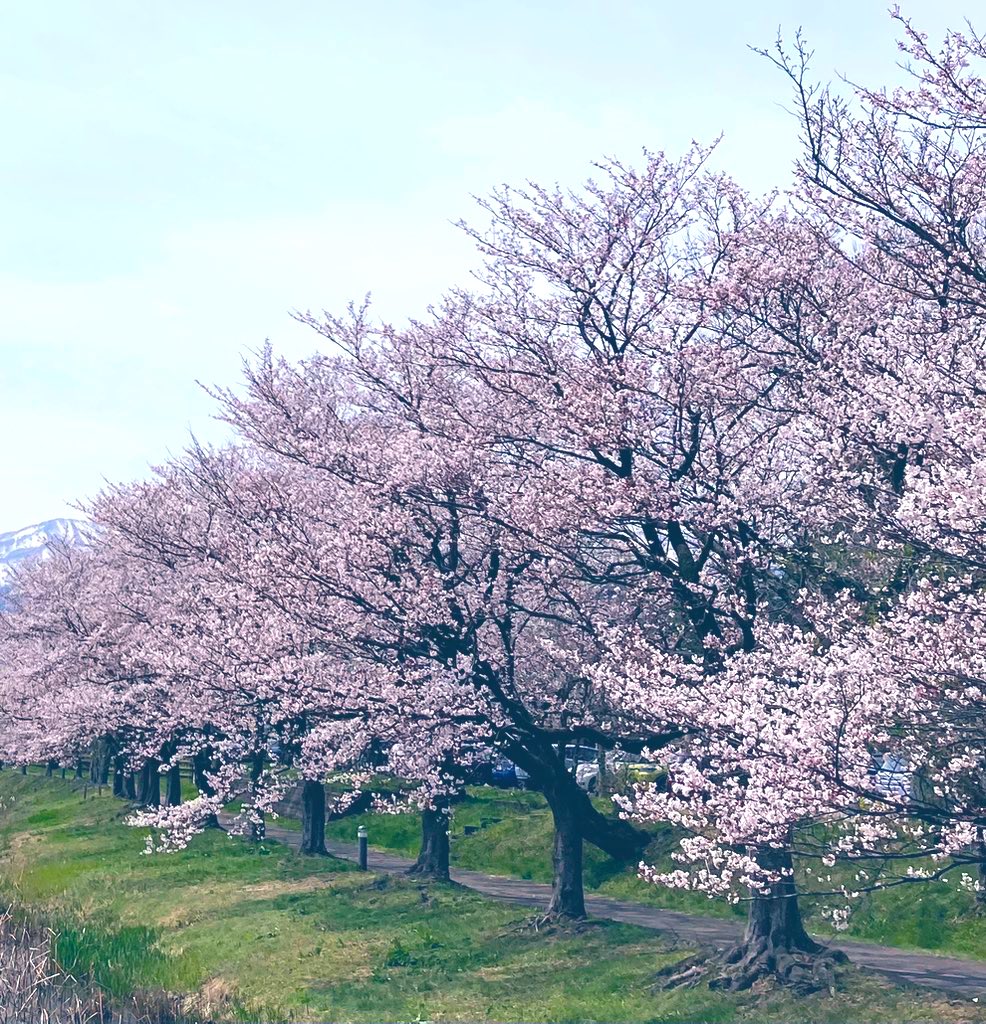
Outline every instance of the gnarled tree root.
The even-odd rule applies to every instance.
[[[846,953],[810,942],[797,948],[776,946],[764,939],[752,943],[745,942],[722,953],[702,953],[666,967],[655,975],[655,989],[695,986],[705,981],[712,990],[739,992],[754,987],[776,985],[790,990],[798,996],[821,991],[835,992],[839,984],[839,968],[849,962]]]
[[[507,927],[500,935],[503,937],[534,932],[543,937],[556,937],[561,938],[581,935],[592,930],[598,930],[604,923],[597,920],[563,915],[540,913],[519,921]]]
[[[417,879],[422,879],[432,881],[449,883],[451,880],[448,870],[442,868],[416,862],[402,872],[407,876]]]

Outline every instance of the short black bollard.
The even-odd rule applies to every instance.
[[[367,870],[368,862],[368,843],[367,830],[365,825],[358,826],[358,862],[360,870]]]

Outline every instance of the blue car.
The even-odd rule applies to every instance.
[[[503,788],[525,788],[529,775],[523,770],[507,759],[502,759],[494,763],[492,770],[492,784]]]

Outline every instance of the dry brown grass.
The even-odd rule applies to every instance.
[[[125,1005],[113,1006],[102,993],[83,979],[73,978],[60,969],[53,955],[57,935],[42,924],[17,918],[8,910],[0,914],[0,1024],[104,1024],[177,1024],[182,1019],[173,1001],[165,996],[135,997]]]

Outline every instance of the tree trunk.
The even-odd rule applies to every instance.
[[[105,736],[93,742],[90,749],[90,781],[95,785],[106,784],[107,778],[108,759],[112,754],[111,748],[114,744]]]
[[[211,769],[212,760],[208,750],[197,750],[194,754],[192,760],[192,773],[193,781],[200,793],[205,796],[210,797],[215,795],[215,790],[207,778],[207,772]],[[219,828],[220,824],[217,815],[211,813],[204,822],[204,828]]]
[[[538,755],[533,750],[520,746],[507,750],[508,755],[530,774],[530,787],[541,792],[548,798],[548,790],[554,792],[558,800],[565,800],[578,823],[583,839],[622,863],[637,863],[652,838],[650,834],[623,820],[609,817],[597,810],[588,794],[579,786],[550,745]]]
[[[608,817],[595,808],[588,793],[579,786],[573,776],[563,767],[559,770],[555,767],[551,776],[543,776],[539,778],[532,773],[532,781],[544,794],[550,805],[553,798],[548,796],[549,789],[554,792],[556,800],[565,802],[568,806],[568,813],[574,817],[584,840],[590,843],[617,860],[626,863],[638,863],[652,836],[625,821]]]
[[[583,837],[580,825],[580,818],[567,793],[549,790],[545,795],[552,813],[554,826],[552,895],[546,915],[552,919],[583,919],[586,915],[583,882]]]
[[[251,760],[251,771],[250,775],[253,793],[256,794],[256,785],[261,777],[263,772],[265,761],[264,753],[256,753]],[[266,835],[266,826],[263,812],[258,811],[259,819],[251,824],[251,837],[254,842],[262,842]]]
[[[119,756],[114,759],[113,786],[112,791],[114,797],[123,798],[127,795],[125,762],[123,758]]]
[[[623,863],[638,863],[645,849],[653,837],[646,832],[635,827],[626,821],[607,817],[594,807],[588,794],[579,787],[573,779],[570,784],[574,792],[568,797],[574,805],[573,810],[577,816],[581,832],[585,840],[615,859]]]
[[[181,772],[179,763],[175,763],[170,768],[167,775],[167,791],[166,796],[167,806],[172,807],[178,806],[182,803]]]
[[[328,854],[325,845],[325,831],[326,809],[325,789],[322,781],[304,780],[302,790],[302,809],[303,807],[301,853],[315,856]]]
[[[416,861],[408,870],[408,874],[431,878],[442,881],[449,881],[450,846],[449,841],[449,810],[447,802],[433,808],[427,807],[422,810],[422,837],[420,851]]]
[[[786,849],[769,849],[758,852],[758,861],[763,867],[783,873],[781,879],[772,885],[768,895],[756,896],[750,901],[747,925],[742,942],[726,954],[723,974],[709,983],[711,988],[739,991],[747,989],[762,977],[771,976],[805,994],[832,986],[832,966],[847,959],[841,952],[827,949],[810,938],[804,928],[799,906],[791,853]]]
[[[159,763],[155,758],[146,758],[143,763],[140,775],[140,784],[138,794],[138,803],[145,807],[159,807],[161,801]]]
[[[551,809],[554,823],[553,858],[553,891],[547,914],[552,919],[580,919],[586,917],[583,882],[583,841],[587,841],[623,863],[638,861],[651,838],[649,834],[621,820],[609,818],[597,810],[589,797],[566,768],[560,754],[549,744],[539,751],[521,745],[509,751],[513,759],[529,773],[532,785],[543,793]]]
[[[194,753],[192,760],[192,774],[193,782],[201,793],[206,796],[214,796],[214,789],[208,780],[206,774],[210,767],[211,758],[208,752],[203,750],[199,750]]]
[[[55,765],[55,762],[49,760],[46,764],[45,776],[49,778],[52,777]]]
[[[75,772],[75,779],[80,781],[83,777],[84,773],[84,764],[81,758],[76,761]]]
[[[818,952],[822,947],[808,936],[803,925],[796,889],[793,878],[786,877],[772,887],[771,896],[754,898],[750,903],[747,924],[743,942],[747,946],[789,951]],[[791,867],[791,856],[785,851],[779,859],[784,867]]]
[[[600,796],[605,796],[608,788],[607,772],[606,751],[601,745],[597,745],[597,778],[596,793]]]
[[[125,776],[125,795],[127,799],[136,802],[137,800],[137,787],[138,777],[136,773],[132,772],[127,772]]]
[[[978,844],[978,881],[979,887],[976,894],[976,903],[979,908],[986,909],[986,842],[980,841]]]
[[[28,766],[26,765],[21,765],[21,774],[26,776],[28,773]]]

